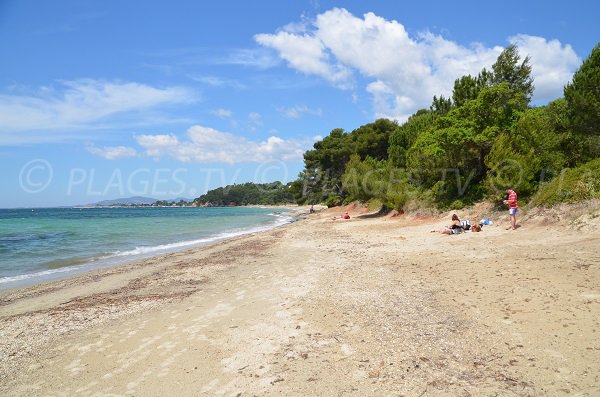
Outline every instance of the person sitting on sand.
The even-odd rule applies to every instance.
[[[350,216],[348,212],[345,212],[343,215],[338,218],[339,217],[335,216],[331,219],[335,221],[338,220],[349,220],[350,218]]]
[[[452,214],[452,220],[451,224],[442,229],[437,232],[450,235],[455,234],[459,234],[463,232],[463,228],[460,220],[456,214]]]

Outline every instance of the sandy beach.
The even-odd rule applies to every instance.
[[[332,221],[341,209],[327,210],[273,230],[224,241],[211,246],[161,256],[37,286],[0,292],[0,396],[117,396],[265,396],[381,396],[394,395],[417,396],[600,396],[600,213],[597,202],[545,212],[536,209],[521,219],[522,228],[508,232],[506,215],[480,206],[457,214],[477,221],[486,214],[497,221],[482,232],[450,236],[430,232],[448,223],[449,216],[370,216],[361,208],[350,209],[350,221]]]

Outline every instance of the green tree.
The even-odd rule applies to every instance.
[[[425,131],[433,127],[436,116],[433,112],[423,109],[410,116],[408,120],[400,126],[390,135],[388,149],[388,156],[393,166],[400,168],[406,168],[406,151],[412,146],[419,135]]]
[[[449,98],[445,98],[442,94],[439,98],[436,96],[433,97],[432,105],[430,106],[430,110],[434,113],[440,115],[444,115],[448,113],[453,107],[452,100]]]
[[[356,154],[351,157],[344,174],[342,178],[342,182],[345,190],[353,197],[364,202],[374,199],[378,199],[385,207],[390,208],[400,209],[405,205],[414,189],[410,184],[404,170],[393,167],[390,161],[382,160],[377,160],[369,156],[363,160]]]
[[[600,134],[600,44],[597,44],[594,48],[589,56],[582,64],[573,76],[572,81],[565,86],[564,91],[564,96],[569,108],[569,115],[572,126],[576,132],[592,135],[596,135]]]
[[[476,99],[468,101],[461,107],[452,110],[447,115],[436,119],[434,127],[420,134],[406,154],[408,174],[426,188],[435,190],[433,194],[435,200],[442,205],[448,205],[457,199],[465,198],[469,201],[481,198],[483,192],[478,184],[484,179],[488,168],[484,161],[498,136],[511,130],[514,123],[527,107],[523,93],[511,90],[506,82],[496,85],[483,88]]]
[[[463,76],[455,81],[452,96],[454,106],[459,107],[464,105],[467,101],[476,99],[479,94],[484,88],[492,85],[492,73],[488,72],[484,67],[476,78],[469,75]]]
[[[469,75],[467,75],[455,80],[454,85],[452,96],[452,99],[455,106],[459,107],[465,104],[468,100],[472,100],[476,98],[480,90],[479,89],[476,79]]]
[[[531,67],[529,63],[530,58],[527,55],[521,63],[520,58],[516,45],[512,44],[503,50],[492,67],[493,73],[492,80],[493,84],[508,83],[509,89],[522,93],[529,104],[534,90],[533,79],[531,76]]]
[[[390,137],[399,127],[397,123],[388,119],[379,119],[372,123],[364,125],[354,130],[349,134],[349,138],[352,143],[353,148],[353,152],[359,155],[363,159],[369,156],[380,161],[388,158],[388,146]]]
[[[489,169],[486,182],[486,189],[489,196],[499,198],[507,187],[517,188],[521,197],[526,197],[534,193],[541,182],[546,182],[559,174],[568,161],[562,149],[568,139],[569,135],[562,131],[560,125],[556,124],[555,114],[556,110],[554,105],[529,109],[517,120],[512,130],[503,132],[496,140],[485,162]]]
[[[292,184],[292,190],[298,201],[313,203],[325,201],[329,197],[333,197],[337,200],[346,196],[341,182],[341,178],[351,155],[356,154],[362,159],[369,156],[378,160],[388,159],[388,143],[391,135],[398,127],[396,122],[386,119],[380,119],[362,126],[348,133],[341,129],[333,129],[329,135],[322,140],[315,143],[312,150],[307,151],[304,155],[305,168],[299,176],[301,181]]]
[[[342,129],[337,128],[331,131],[329,135],[322,140],[317,142],[312,146],[315,148],[304,153],[305,172],[304,175],[305,179],[304,184],[306,192],[309,196],[325,198],[330,195],[339,195],[342,193],[341,178],[350,156],[354,151],[353,145],[346,132]]]
[[[571,82],[566,85],[564,89],[564,96],[567,103],[569,121],[573,132],[573,139],[576,148],[575,155],[577,163],[582,163],[596,157],[600,156],[600,44],[597,44],[594,48],[589,56],[575,73]]]
[[[277,181],[276,182],[261,184],[249,183],[229,185],[208,191],[207,193],[193,200],[201,205],[207,204],[220,206],[260,204],[281,204],[294,202],[294,197],[289,186]]]

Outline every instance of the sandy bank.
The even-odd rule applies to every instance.
[[[528,219],[518,231],[506,232],[502,221],[482,232],[449,237],[429,232],[447,222],[446,218],[357,218],[353,212],[351,221],[330,221],[335,212],[322,212],[280,229],[239,238],[204,248],[171,254],[62,281],[0,294],[0,395],[330,395],[571,395],[592,396],[600,394],[600,256],[596,217],[588,211],[575,222],[551,222],[542,217]]]

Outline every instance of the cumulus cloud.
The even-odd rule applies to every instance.
[[[93,154],[104,158],[108,160],[114,160],[137,156],[137,151],[133,148],[123,146],[109,147],[104,147],[100,148],[93,145],[86,146],[86,150]]]
[[[329,57],[324,44],[318,37],[303,34],[301,35],[282,31],[277,34],[259,34],[255,36],[255,40],[261,45],[272,48],[278,51],[280,57],[287,61],[290,66],[295,69],[307,74],[314,74],[322,77],[342,88],[350,87],[349,79],[352,74],[346,67],[338,63],[333,63],[329,62]]]
[[[320,108],[312,109],[304,105],[297,105],[290,107],[276,107],[276,110],[284,115],[285,117],[295,119],[300,118],[304,114],[309,114],[318,116],[322,116],[322,111]]]
[[[145,151],[146,155],[157,159],[164,156],[168,156],[184,162],[214,163],[223,162],[229,163],[262,162],[275,160],[286,161],[300,161],[304,152],[311,143],[283,139],[274,135],[264,140],[252,140],[226,132],[222,132],[212,128],[199,125],[195,125],[188,129],[186,139],[180,140],[174,135],[170,134],[150,135],[137,135],[135,138],[137,142]]]
[[[133,82],[111,82],[87,79],[71,81],[62,81],[58,87],[43,87],[33,94],[25,95],[12,95],[0,94],[0,132],[15,131],[50,130],[79,128],[114,115],[141,111],[165,105],[191,102],[195,100],[195,95],[187,89],[180,87],[171,87],[159,88]]]
[[[582,59],[578,56],[570,45],[563,45],[557,40],[546,40],[545,38],[525,35],[518,35],[510,38],[510,42],[514,44],[519,48],[519,52],[522,57],[529,56],[532,67],[532,75],[534,79],[535,90],[533,98],[534,101],[546,101],[555,99],[563,95],[563,86],[572,78],[573,72],[582,64]]]
[[[301,30],[293,23],[272,34],[264,33],[255,36],[256,43],[275,50],[290,67],[303,73],[320,76],[339,88],[351,88],[356,72],[367,79],[366,91],[373,97],[374,111],[377,116],[403,120],[420,108],[429,106],[434,95],[450,96],[455,79],[467,74],[477,75],[483,67],[490,68],[504,47],[498,46],[489,48],[477,43],[465,46],[430,32],[422,32],[411,36],[400,22],[386,19],[369,12],[359,18],[344,9],[335,8],[318,15],[311,23],[303,22]],[[570,46],[538,37],[523,35],[517,35],[509,40],[517,44],[522,53],[530,55],[536,88],[534,100],[552,99],[559,96],[563,86],[581,62]]]

